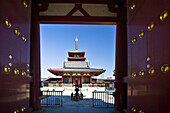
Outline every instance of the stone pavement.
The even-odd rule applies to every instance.
[[[48,107],[41,107],[41,110],[37,111],[30,112],[33,113],[121,113],[123,112],[119,112],[115,111],[113,107],[111,108],[104,108],[92,107],[92,92],[83,92],[84,96],[84,100],[81,100],[77,102],[76,101],[72,101],[70,96],[71,92],[67,91],[64,91],[63,94],[63,107],[50,106]]]

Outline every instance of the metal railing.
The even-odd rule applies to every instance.
[[[63,91],[50,91],[46,90],[48,91],[41,91],[42,95],[41,93],[41,105],[44,106],[56,105],[57,106],[63,106]]]
[[[94,91],[93,93],[92,91],[92,96],[93,98],[92,103],[93,107],[114,107],[114,100],[113,91]]]

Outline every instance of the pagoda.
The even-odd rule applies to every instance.
[[[70,52],[68,52],[68,57],[66,61],[64,63],[63,68],[60,68],[48,69],[48,71],[57,76],[62,76],[61,83],[63,87],[63,85],[65,86],[67,85],[72,86],[74,84],[78,84],[87,85],[87,83],[90,87],[92,84],[92,76],[97,76],[105,72],[107,70],[92,68],[90,68],[90,64],[89,63],[86,59],[85,56],[85,52],[78,52],[78,47],[77,42],[78,44],[78,39],[77,36],[75,40],[76,42],[76,51]]]

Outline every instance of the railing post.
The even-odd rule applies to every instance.
[[[47,106],[48,108],[48,89],[46,93],[46,98]]]
[[[61,107],[63,107],[63,91],[61,91]]]
[[[109,107],[109,92],[107,92],[107,107]]]
[[[94,106],[94,92],[92,92],[93,94],[92,93],[93,97],[92,95],[93,99],[93,108]]]

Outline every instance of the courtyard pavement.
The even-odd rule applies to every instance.
[[[84,91],[82,92],[84,96],[84,99],[77,102],[78,101],[75,101],[71,100],[70,93],[71,95],[72,91],[64,91],[63,94],[63,107],[57,106],[50,106],[46,107],[42,106],[41,108],[42,109],[38,111],[34,111],[30,113],[123,113],[121,112],[115,111],[114,107],[109,108],[103,107],[92,107],[92,92],[90,91]]]

